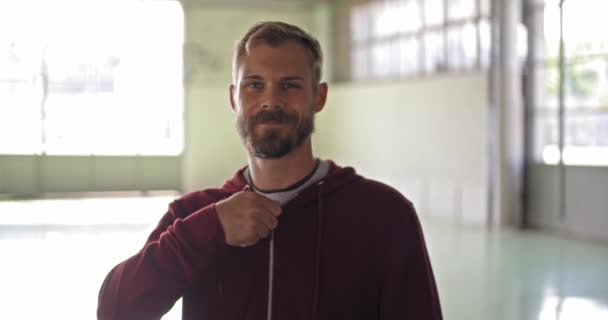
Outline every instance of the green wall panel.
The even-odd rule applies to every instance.
[[[36,156],[32,155],[16,156],[0,155],[0,194],[5,194],[17,196],[33,196],[46,193],[81,192],[126,191],[167,190],[180,190],[181,182],[181,167],[182,157],[177,156],[155,157],[131,157],[69,156]]]

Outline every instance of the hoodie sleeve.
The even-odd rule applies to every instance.
[[[183,218],[185,215],[178,202],[174,202],[150,236],[142,250],[130,258],[114,267],[106,277],[100,290],[98,304],[97,317],[102,320],[135,319],[160,319],[183,294],[197,277],[211,269],[219,253],[225,245],[224,234],[215,209],[215,204],[211,204]]]
[[[421,228],[414,208],[407,200],[403,199],[404,202],[393,207],[389,222],[383,226],[384,232],[380,243],[381,247],[377,249],[380,254],[380,292],[381,298],[380,319],[385,320],[442,320],[442,315],[434,277]]]

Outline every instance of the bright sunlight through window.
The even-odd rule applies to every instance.
[[[183,148],[183,100],[182,71],[183,11],[178,1],[0,1],[0,154],[108,155],[179,155]]]
[[[563,13],[564,69],[564,82],[560,85],[560,9],[560,0],[546,0],[543,11],[544,21],[543,25],[544,33],[543,54],[545,58],[544,65],[539,70],[541,79],[544,83],[538,93],[542,98],[541,106],[537,106],[536,129],[536,142],[537,158],[546,164],[558,164],[561,159],[565,165],[604,166],[608,165],[608,35],[605,31],[608,25],[605,13],[608,9],[608,1],[598,0],[565,0],[561,9]],[[560,151],[559,144],[560,117],[558,113],[560,93],[562,94],[564,109],[563,127],[564,147]]]

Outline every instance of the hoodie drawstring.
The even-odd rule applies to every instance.
[[[267,315],[267,320],[272,320],[272,311],[273,301],[272,297],[273,291],[273,287],[274,265],[274,231],[272,231],[270,236],[269,251],[269,264],[268,287],[268,292]]]
[[[316,235],[315,260],[315,265],[313,287],[313,301],[312,307],[311,320],[317,319],[317,312],[319,300],[320,264],[322,239],[323,213],[322,215],[323,205],[322,189],[323,181],[318,183],[318,189],[317,226]]]

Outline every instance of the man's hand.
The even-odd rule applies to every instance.
[[[243,191],[237,193],[226,199],[216,203],[216,210],[225,234],[226,242],[228,245],[244,247],[254,245],[261,239],[265,238],[277,227],[278,223],[277,217],[281,214],[282,209],[279,203],[257,194],[255,192]]]

